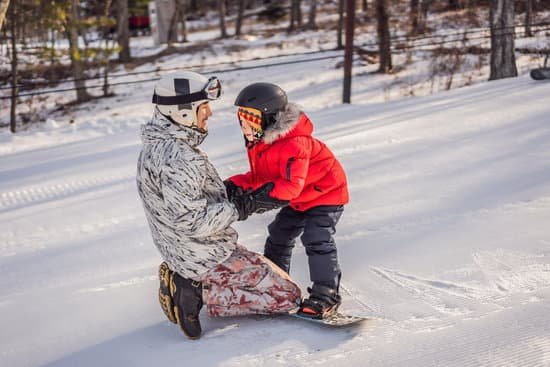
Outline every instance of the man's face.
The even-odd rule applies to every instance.
[[[208,102],[205,102],[198,107],[197,114],[197,122],[198,128],[203,130],[206,131],[208,130],[207,126],[207,122],[208,118],[212,115],[212,111],[211,110]]]

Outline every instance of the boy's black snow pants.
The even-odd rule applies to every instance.
[[[316,206],[304,212],[295,211],[289,206],[282,209],[277,215],[274,221],[268,226],[269,234],[265,244],[264,255],[288,273],[290,269],[291,257],[296,238],[301,234],[301,240],[306,249],[309,264],[310,278],[312,282],[325,285],[335,289],[339,288],[341,272],[338,262],[336,245],[333,236],[336,232],[335,227],[343,212],[344,206]]]

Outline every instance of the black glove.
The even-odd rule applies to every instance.
[[[251,206],[252,213],[263,213],[267,211],[275,209],[289,205],[289,201],[284,200],[280,200],[272,197],[268,194],[273,190],[274,184],[270,182],[265,184],[251,193],[253,203]]]
[[[288,205],[289,201],[280,200],[269,196],[269,194],[274,187],[274,183],[267,183],[254,191],[248,190],[239,194],[234,195],[231,200],[237,209],[240,221],[247,219],[252,213],[261,213]]]
[[[237,195],[242,195],[244,191],[243,190],[240,186],[235,185],[231,180],[225,180],[223,182],[225,186],[229,202],[230,201],[232,201],[233,197]]]
[[[254,203],[251,194],[251,190],[246,190],[248,191],[243,192],[243,190],[239,188],[241,190],[236,190],[231,197],[230,200],[235,206],[237,210],[239,216],[238,220],[242,221],[247,219],[249,215],[253,213],[253,207]]]

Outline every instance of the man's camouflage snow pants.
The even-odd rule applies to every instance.
[[[290,279],[289,275],[282,270],[269,260],[260,254],[248,250],[238,244],[235,250],[230,257],[209,271],[198,279],[203,284],[203,299],[210,316],[233,316],[251,314],[262,314],[285,313],[295,308],[299,305],[301,298],[300,287]]]

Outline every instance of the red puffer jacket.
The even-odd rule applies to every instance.
[[[307,116],[303,112],[297,120],[280,123],[265,132],[264,139],[248,148],[248,156],[251,170],[245,174],[234,175],[228,179],[244,189],[256,189],[268,182],[274,182],[274,187],[269,196],[282,200],[289,200],[292,208],[298,211],[305,211],[313,207],[324,205],[345,205],[349,200],[346,177],[343,168],[326,145],[320,141],[312,137],[313,125]]]

